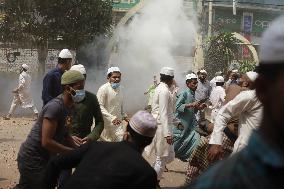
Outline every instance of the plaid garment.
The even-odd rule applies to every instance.
[[[186,183],[189,183],[196,178],[205,170],[210,166],[213,165],[208,162],[207,158],[209,147],[209,142],[210,136],[205,137],[201,136],[201,140],[199,144],[193,152],[190,157],[186,175]],[[222,145],[223,149],[223,153],[220,155],[220,159],[218,160],[221,160],[227,157],[232,153],[234,142],[233,142],[224,134],[223,133]]]
[[[250,138],[248,145],[244,149],[223,161],[220,162],[215,165],[193,182],[191,184],[182,188],[199,189],[269,189],[283,189],[284,171],[284,149],[270,144],[266,142],[265,138],[262,137],[258,131],[255,131]]]

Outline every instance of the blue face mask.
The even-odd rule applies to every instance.
[[[78,103],[82,101],[83,99],[84,101],[85,95],[85,90],[76,90],[75,89],[76,93],[75,95],[70,95],[72,96],[72,100],[76,103]]]
[[[111,87],[114,89],[117,89],[120,85],[120,83],[111,83]]]

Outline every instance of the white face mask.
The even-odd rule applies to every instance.
[[[111,87],[114,89],[117,89],[120,85],[120,83],[111,83]]]
[[[82,101],[83,99],[84,101],[85,95],[85,90],[75,90],[76,94],[75,95],[71,95],[72,99],[75,103],[78,103]]]

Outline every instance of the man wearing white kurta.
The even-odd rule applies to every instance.
[[[174,73],[174,69],[167,67],[161,68],[160,77],[161,75],[160,84],[156,88],[154,94],[152,104],[152,113],[153,117],[157,120],[158,128],[152,144],[150,148],[154,152],[156,156],[156,160],[154,164],[154,168],[157,172],[158,180],[160,180],[165,169],[166,164],[171,163],[174,159],[174,151],[172,143],[172,132],[174,113],[174,106],[173,102],[174,102],[173,96],[170,90],[170,88],[173,83]]]
[[[216,118],[213,131],[209,143],[215,145],[221,145],[223,132],[224,129],[227,125],[227,123],[232,117],[239,116],[239,125],[238,138],[234,145],[233,153],[237,152],[244,148],[247,144],[249,138],[253,130],[255,130],[260,124],[261,119],[262,115],[262,105],[256,96],[255,90],[249,90],[242,92],[220,109]],[[257,75],[255,72],[249,72],[245,74],[249,77],[252,82],[256,79]]]
[[[209,99],[212,105],[211,120],[212,123],[214,123],[218,112],[221,108],[225,100],[225,95],[226,97],[224,86],[223,88],[224,82],[224,78],[221,76],[216,76],[215,79],[215,86],[212,91]]]
[[[9,112],[6,117],[3,118],[9,120],[11,116],[14,112],[17,107],[21,105],[22,108],[30,108],[34,113],[35,118],[37,118],[38,114],[38,111],[35,106],[32,98],[30,92],[31,77],[27,72],[27,71],[29,68],[27,64],[23,64],[21,67],[21,72],[19,78],[19,84],[17,88],[13,90],[14,96]]]
[[[126,116],[123,111],[123,98],[122,91],[120,86],[121,74],[120,69],[117,67],[112,67],[108,69],[107,75],[108,82],[101,86],[98,91],[97,93],[97,97],[100,105],[104,120],[104,129],[101,135],[101,139],[105,141],[110,141],[114,142],[121,141],[123,137],[124,129],[122,122],[126,117]]]

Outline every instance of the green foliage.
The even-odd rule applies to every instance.
[[[253,71],[255,69],[256,65],[256,64],[254,61],[250,60],[241,60],[243,61],[239,61],[240,66],[239,71],[241,73],[245,73],[249,71]]]
[[[6,1],[5,8],[6,15],[4,21],[0,26],[0,31],[3,41],[22,43],[29,42],[40,44],[46,44],[46,41],[52,42],[60,40],[62,44],[66,45],[70,48],[77,48],[83,44],[91,42],[98,34],[107,34],[111,28],[112,20],[112,0],[41,0],[11,0]]]
[[[236,44],[240,41],[234,37],[232,33],[220,33],[220,34],[210,37],[207,41],[207,47],[205,63],[205,68],[211,72],[213,72],[209,75],[214,75],[215,72],[219,71],[223,71],[224,74],[228,70],[228,66],[231,62],[231,61],[236,59],[238,57],[239,49],[238,45]]]

